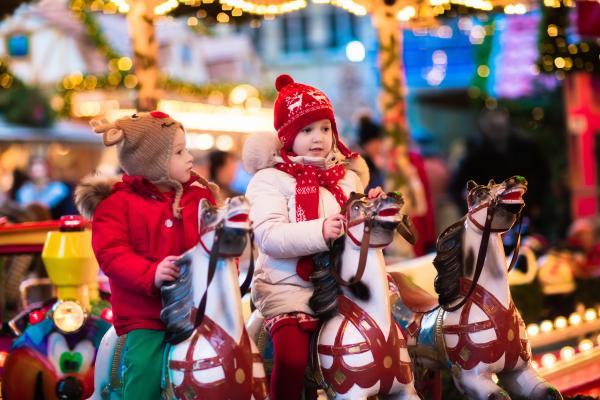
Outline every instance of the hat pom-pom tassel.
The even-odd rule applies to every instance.
[[[278,92],[288,85],[295,82],[294,81],[293,79],[290,75],[284,74],[277,76],[275,83],[275,86]]]

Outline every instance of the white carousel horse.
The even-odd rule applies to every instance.
[[[361,195],[353,195],[346,204],[345,211],[347,223],[346,234],[335,242],[331,252],[315,258],[316,268],[311,277],[316,289],[310,303],[317,316],[330,317],[322,325],[315,338],[316,344],[313,348],[313,362],[311,374],[320,387],[326,389],[328,396],[338,399],[365,399],[372,396],[391,399],[420,399],[415,389],[411,363],[403,332],[393,319],[391,313],[390,294],[382,248],[390,244],[396,229],[411,242],[414,238],[407,225],[408,219],[399,212],[404,204],[401,196],[392,193],[370,200]],[[260,314],[256,311],[248,322],[250,330],[256,332],[262,323]]]
[[[496,185],[492,180],[486,185],[478,185],[472,181],[467,184],[469,210],[466,217],[448,228],[438,237],[436,258],[434,264],[438,272],[435,283],[440,302],[420,288],[411,285],[402,274],[393,274],[399,286],[402,300],[393,305],[395,318],[406,328],[409,336],[408,343],[414,365],[430,369],[450,368],[456,386],[471,399],[510,399],[510,394],[532,399],[562,399],[561,394],[540,377],[530,365],[531,351],[524,323],[512,300],[508,283],[506,258],[500,235],[510,229],[520,216],[524,203],[522,196],[528,187],[524,177],[516,176]],[[491,379],[494,373],[503,389]]]
[[[235,258],[241,254],[246,246],[251,228],[248,216],[250,204],[243,196],[230,198],[223,207],[213,207],[206,200],[202,200],[199,207],[200,242],[196,246],[181,256],[177,263],[180,269],[180,276],[177,280],[162,287],[163,307],[161,318],[167,326],[167,341],[173,344],[166,348],[165,388],[164,395],[168,398],[186,399],[195,398],[226,399],[267,399],[266,377],[262,361],[255,344],[249,337],[244,324]],[[118,338],[112,327],[103,338],[98,354],[95,373],[95,392],[92,399],[102,399],[109,395],[120,399],[119,385],[122,380],[122,356],[124,336]],[[243,283],[242,291],[246,291],[249,281]]]

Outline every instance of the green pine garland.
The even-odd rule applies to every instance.
[[[94,17],[93,12],[102,11],[113,3],[97,0],[93,1],[87,0],[71,0],[71,9],[79,18],[85,29],[87,39],[101,51],[109,62],[110,73],[98,76],[89,74],[81,76],[69,76],[57,85],[57,91],[62,100],[59,113],[66,117],[71,116],[73,96],[76,92],[101,89],[133,89],[138,87],[132,70],[120,70],[117,65],[119,60],[124,57],[112,47],[106,38],[100,26]],[[184,95],[191,95],[206,99],[213,91],[220,91],[226,99],[238,83],[230,83],[199,85],[193,84],[163,76],[158,83],[161,88],[175,91]],[[275,100],[276,94],[273,90],[262,90],[260,94],[261,99],[271,101]],[[129,78],[130,84],[126,84]]]

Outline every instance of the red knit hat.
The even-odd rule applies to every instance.
[[[274,126],[277,131],[279,139],[282,142],[284,150],[291,150],[293,145],[294,139],[301,129],[317,121],[327,119],[331,122],[333,134],[338,148],[343,155],[351,158],[355,156],[343,143],[340,139],[337,130],[333,108],[327,96],[321,91],[311,86],[294,82],[293,78],[286,74],[276,77],[275,86],[279,93],[274,105]]]

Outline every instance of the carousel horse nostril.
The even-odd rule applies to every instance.
[[[62,379],[57,383],[56,388],[56,392],[58,399],[63,400],[78,400],[82,398],[83,394],[83,387],[81,382],[76,378],[72,376],[67,377]]]

